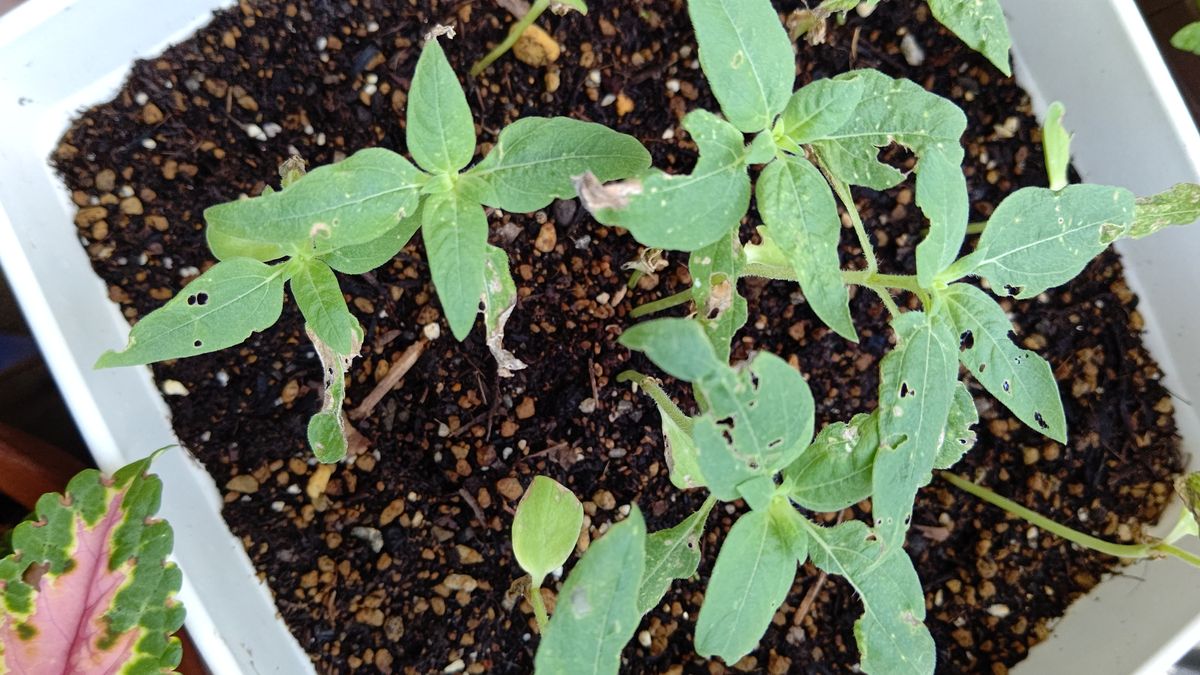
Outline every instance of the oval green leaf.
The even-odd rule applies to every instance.
[[[512,527],[513,551],[519,565],[531,575],[535,587],[539,586],[546,575],[563,565],[574,549],[583,523],[583,506],[571,491],[552,479],[544,476],[536,476],[522,498],[517,508]]]

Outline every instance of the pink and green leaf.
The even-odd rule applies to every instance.
[[[173,672],[181,657],[180,641],[172,635],[181,627],[185,610],[174,597],[181,584],[180,570],[166,559],[173,546],[173,534],[168,522],[153,517],[160,504],[161,482],[147,471],[154,456],[124,467],[110,478],[93,469],[82,472],[69,482],[65,495],[45,494],[38,502],[34,516],[12,531],[12,553],[0,561],[0,673],[108,674]]]

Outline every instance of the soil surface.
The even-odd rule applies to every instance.
[[[530,216],[491,213],[491,240],[509,251],[521,298],[507,330],[507,346],[532,367],[501,380],[478,327],[462,345],[448,337],[418,236],[391,265],[341,283],[366,332],[365,351],[352,370],[347,407],[357,407],[430,323],[441,329],[400,385],[355,425],[370,447],[342,465],[316,467],[304,440],[306,419],[319,407],[321,369],[289,299],[280,323],[235,349],[155,366],[181,440],[225,489],[225,516],[276,595],[280,611],[321,672],[530,673],[537,640],[530,607],[510,590],[520,576],[507,538],[513,507],[533,475],[543,472],[565,483],[584,500],[588,519],[580,550],[636,502],[653,530],[677,523],[702,502],[703,494],[677,492],[669,483],[654,405],[614,379],[623,369],[655,370],[615,343],[633,306],[683,290],[688,282],[684,255],[670,254],[668,268],[627,291],[624,264],[640,252],[626,233],[599,226],[571,200]],[[459,74],[502,37],[512,18],[489,2],[295,0],[241,3],[159,58],[139,62],[115,100],[84,112],[53,157],[80,207],[78,231],[110,293],[132,321],[159,306],[213,261],[204,243],[202,210],[277,182],[276,166],[295,151],[317,166],[375,144],[404,151],[403,110],[422,35],[434,23],[454,23],[460,36],[444,46]],[[1074,283],[1028,302],[1009,304],[1022,343],[1049,358],[1061,383],[1072,441],[1061,446],[1024,427],[973,383],[981,413],[978,445],[958,469],[1043,513],[1112,540],[1133,541],[1170,498],[1170,475],[1180,469],[1169,396],[1139,338],[1142,322],[1115,255],[1106,253]],[[524,115],[565,115],[601,122],[637,137],[653,151],[657,167],[689,171],[696,154],[679,121],[692,108],[718,109],[702,77],[683,0],[597,3],[590,15],[542,18],[563,53],[549,70],[505,57],[466,88],[485,146],[504,125]],[[1115,568],[1116,560],[1078,550],[937,481],[921,492],[908,545],[924,584],[942,672],[1003,672],[1040,640],[1068,604]],[[932,22],[923,3],[894,3],[830,29],[825,45],[800,45],[798,85],[860,66],[909,77],[964,107],[970,120],[966,166],[975,221],[985,218],[1006,193],[1045,181],[1039,134],[1024,91]],[[674,586],[623,653],[626,673],[849,672],[858,660],[851,629],[861,606],[848,586],[805,565],[758,650],[737,664],[707,663],[695,655],[691,637],[707,574],[740,504],[720,507],[710,519],[700,575]],[[862,344],[844,342],[816,319],[793,283],[743,282],[752,317],[735,348],[735,359],[761,349],[780,354],[810,376],[820,425],[875,407],[878,362],[893,341],[883,308],[869,292],[852,297]],[[887,272],[911,272],[922,223],[909,182],[887,193],[855,192]],[[909,67],[898,45],[907,32],[924,49],[924,63]],[[862,260],[848,228],[844,251],[847,264]],[[864,517],[859,507],[836,517]],[[798,3],[779,2],[782,16]]]

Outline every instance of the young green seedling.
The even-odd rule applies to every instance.
[[[1174,34],[1171,39],[1172,46],[1178,49],[1200,56],[1200,21],[1187,24]]]
[[[552,479],[542,476],[536,476],[518,505],[512,527],[512,544],[517,563],[531,576],[530,600],[540,627],[545,628],[548,620],[539,588],[546,576],[563,565],[574,549],[583,523],[583,507],[577,498],[566,488]]]
[[[80,473],[70,481],[63,495],[45,494],[38,500],[35,513],[12,531],[12,552],[0,561],[0,673],[171,673],[181,660],[180,640],[172,635],[182,627],[185,611],[175,597],[182,583],[179,569],[167,559],[174,541],[170,524],[155,517],[161,491],[160,479],[146,472],[158,452],[107,477],[92,469]]]
[[[660,407],[672,483],[682,489],[706,488],[714,500],[744,500],[751,510],[736,522],[718,556],[696,627],[696,650],[734,663],[754,648],[789,589],[798,564],[808,559],[825,572],[846,577],[865,605],[855,629],[864,672],[933,672],[934,644],[924,625],[924,594],[903,546],[917,491],[971,448],[978,416],[971,393],[959,379],[960,365],[1026,425],[1062,443],[1067,439],[1065,414],[1049,363],[1013,342],[1013,325],[997,299],[963,279],[978,276],[995,295],[1029,298],[1070,280],[1115,239],[1138,237],[1200,218],[1200,186],[1184,185],[1141,201],[1122,188],[1067,184],[1070,138],[1061,125],[1062,106],[1051,107],[1045,135],[1050,188],[1027,188],[1010,195],[992,213],[971,253],[961,255],[968,232],[968,195],[962,170],[965,117],[956,106],[913,83],[863,69],[791,90],[796,66],[785,34],[767,0],[744,1],[733,12],[722,0],[691,0],[688,9],[697,33],[700,61],[726,118],[695,110],[683,119],[701,153],[693,174],[675,177],[658,172],[606,185],[586,175],[577,182],[580,196],[599,221],[625,228],[646,247],[690,251],[691,290],[640,308],[639,314],[692,300],[694,318],[651,321],[626,330],[621,342],[643,352],[668,375],[691,383],[701,415],[688,418],[648,376],[628,372],[618,378],[641,385]],[[877,410],[827,427],[813,440],[812,397],[803,378],[779,358],[761,353],[739,367],[729,367],[730,343],[748,315],[736,283],[745,275],[797,281],[817,316],[845,338],[856,339],[846,286],[859,284],[878,294],[891,316],[898,344],[881,362]],[[916,203],[930,224],[916,251],[916,275],[880,273],[871,238],[852,197],[852,185],[881,191],[905,181],[907,174],[878,159],[880,150],[896,142],[916,155]],[[972,3],[931,2],[934,13],[1007,68],[1007,36],[995,1]],[[797,510],[835,512],[870,498],[872,523],[850,522],[826,529]],[[864,256],[860,269],[841,269],[839,202],[846,212]],[[756,243],[742,243],[738,231],[753,193],[763,220]],[[896,290],[913,294],[921,309],[901,309],[892,296]],[[823,6],[842,11],[857,3],[834,1]],[[764,165],[754,185],[748,166]]]
[[[650,163],[649,155],[637,140],[595,124],[561,118],[523,118],[503,129],[490,153],[468,170],[476,150],[475,126],[462,89],[436,39],[428,39],[419,58],[408,99],[406,138],[415,166],[397,152],[381,148],[363,149],[345,160],[304,173],[294,161],[282,167],[282,189],[206,209],[207,242],[218,261],[161,308],[142,318],[133,328],[125,350],[102,354],[96,367],[137,365],[206,353],[230,347],[273,325],[282,313],[284,285],[288,283],[324,369],[325,392],[321,411],[309,421],[308,440],[319,461],[341,460],[348,446],[343,413],[344,376],[361,348],[364,331],[347,306],[335,273],[362,274],[388,263],[421,228],[434,284],[454,336],[461,341],[470,331],[482,304],[488,345],[497,359],[500,376],[526,366],[502,345],[504,327],[517,299],[505,252],[488,244],[486,207],[527,213],[574,194],[571,176],[588,171],[612,180],[641,173]]]

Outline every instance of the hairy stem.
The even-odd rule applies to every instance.
[[[640,305],[632,310],[629,315],[632,318],[637,318],[662,311],[685,303],[691,300],[692,296],[691,288],[672,295],[655,301]]]
[[[470,73],[471,78],[477,76],[484,70],[513,47],[525,30],[536,21],[550,5],[550,0],[535,0],[529,11],[512,26],[506,38],[471,68]]]
[[[878,263],[874,249],[852,196],[849,185],[832,175],[822,163],[817,164],[846,210],[850,218],[867,264],[867,271],[873,274],[878,271]]]
[[[684,414],[663,390],[657,380],[632,370],[620,372],[616,379],[620,382],[632,382],[643,388],[665,414],[678,426],[685,431],[691,432],[692,424],[691,418]]]
[[[542,596],[540,592],[540,584],[532,584],[529,593],[529,599],[534,611],[539,630],[543,635],[549,622],[549,619]]]
[[[942,478],[959,488],[987,502],[1019,517],[1042,529],[1086,548],[1115,557],[1135,559],[1170,555],[1200,568],[1200,557],[1192,554],[1168,543],[1122,545],[1109,542],[1084,533],[1050,519],[994,492],[952,473],[943,471],[939,473]]]

